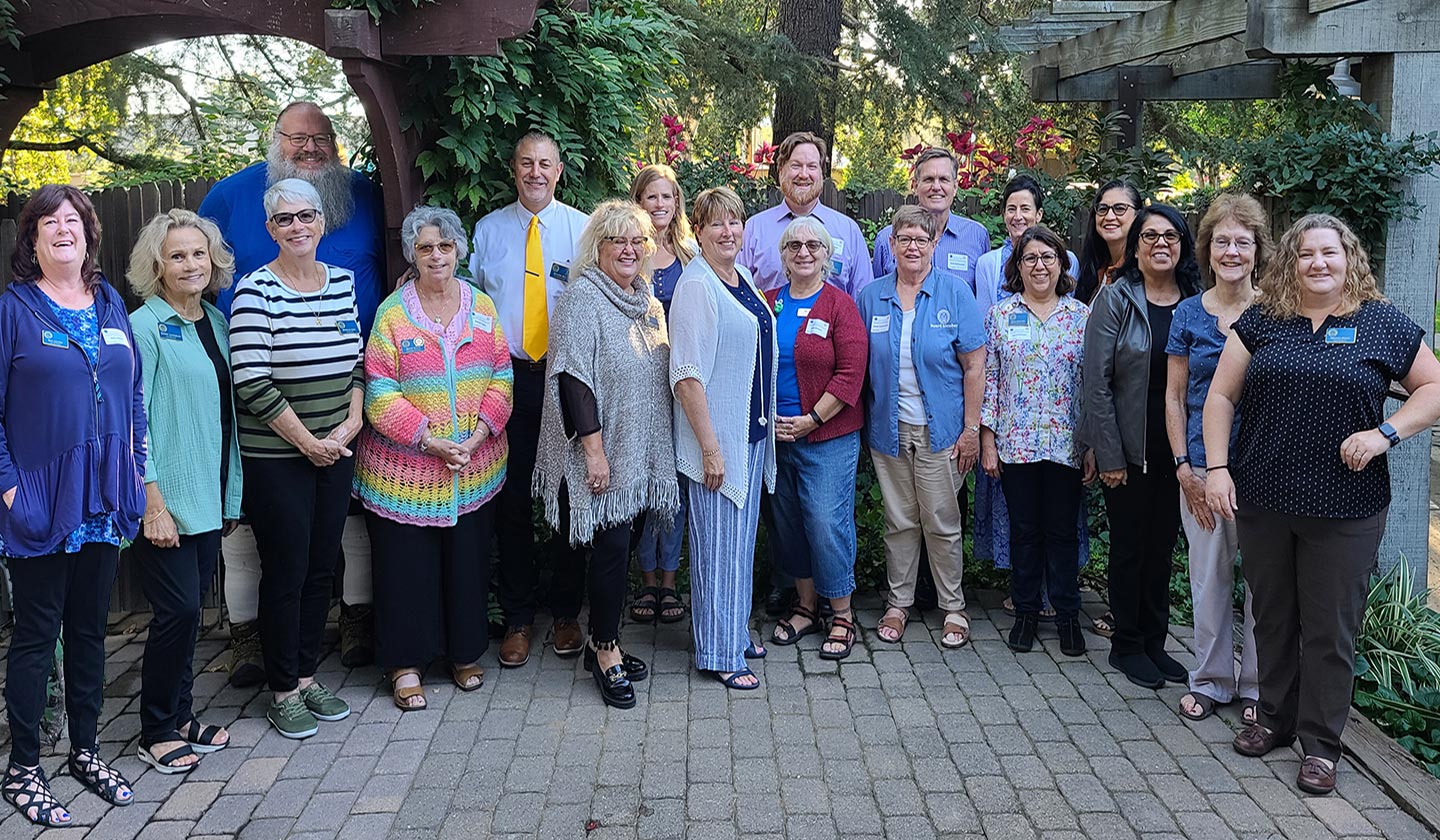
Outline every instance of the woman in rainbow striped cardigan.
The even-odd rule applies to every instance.
[[[406,711],[426,708],[420,673],[437,656],[447,657],[456,686],[468,692],[481,686],[485,672],[477,664],[488,644],[486,613],[493,498],[504,482],[507,457],[505,427],[512,410],[512,373],[509,353],[490,297],[454,276],[454,268],[467,254],[466,236],[455,212],[425,205],[412,211],[401,224],[402,251],[413,267],[411,277],[379,306],[365,357],[367,426],[361,434],[354,489],[365,508],[373,552],[377,662],[390,674],[395,705]]]

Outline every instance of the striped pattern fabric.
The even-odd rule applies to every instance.
[[[323,437],[347,418],[352,388],[363,387],[363,340],[359,327],[352,274],[343,268],[322,265],[328,273],[326,285],[318,292],[300,293],[287,286],[267,265],[241,279],[233,298],[230,327],[232,376],[237,398],[238,435],[242,454],[247,457],[276,458],[300,457],[299,451],[268,426],[289,407],[312,434]]]
[[[410,282],[387,297],[378,310],[365,356],[366,389],[365,414],[370,423],[361,433],[354,481],[355,493],[367,509],[392,521],[425,526],[448,526],[493,498],[504,482],[508,451],[505,428],[512,410],[513,375],[508,347],[491,297],[462,283],[462,306],[468,301],[467,317],[452,343],[420,324],[429,322],[422,311],[410,312],[408,298],[418,310],[418,299],[408,294]],[[490,436],[473,452],[469,465],[453,473],[441,458],[421,452],[418,447],[423,432],[456,442],[468,440],[483,423]]]
[[[752,571],[767,446],[766,440],[748,445],[748,487],[745,491],[746,504],[738,506],[721,492],[708,490],[701,481],[688,481],[692,610],[692,629],[694,638],[696,667],[701,670],[733,672],[745,667],[744,652],[750,642],[748,626],[752,596]]]

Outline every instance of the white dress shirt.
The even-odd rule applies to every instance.
[[[518,201],[488,214],[477,222],[473,236],[469,267],[477,285],[493,299],[511,355],[522,360],[530,358],[523,348],[524,284],[527,236],[532,216],[538,217],[545,268],[548,309],[553,312],[555,301],[567,286],[569,271],[582,232],[589,218],[586,214],[557,200],[553,200],[537,214],[532,214]]]

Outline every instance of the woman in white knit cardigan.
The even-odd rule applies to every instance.
[[[730,689],[753,690],[760,679],[745,665],[753,557],[763,481],[773,491],[775,474],[774,404],[777,351],[773,316],[748,271],[736,263],[742,240],[745,208],[732,190],[723,187],[703,190],[694,202],[692,221],[701,256],[691,261],[677,283],[670,310],[670,382],[675,394],[675,445],[678,471],[688,479],[693,634],[697,669],[711,672]]]

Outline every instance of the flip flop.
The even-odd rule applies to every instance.
[[[747,685],[739,684],[738,680],[748,676],[754,677],[756,676],[752,670],[747,667],[738,671],[732,672],[728,677],[723,675],[723,672],[712,672],[717,680],[730,689],[735,690],[741,690],[745,691],[758,689],[760,686],[757,676],[757,682],[752,685]]]
[[[1200,721],[1212,716],[1218,705],[1217,701],[1202,693],[1191,691],[1182,696],[1180,704],[1176,708],[1181,716],[1193,721]],[[1197,708],[1196,711],[1186,711],[1185,701],[1188,697]]]
[[[1258,700],[1247,698],[1240,699],[1242,724],[1247,725],[1258,723]]]
[[[745,659],[755,660],[764,659],[768,652],[764,646],[751,643],[747,647],[744,653]]]

